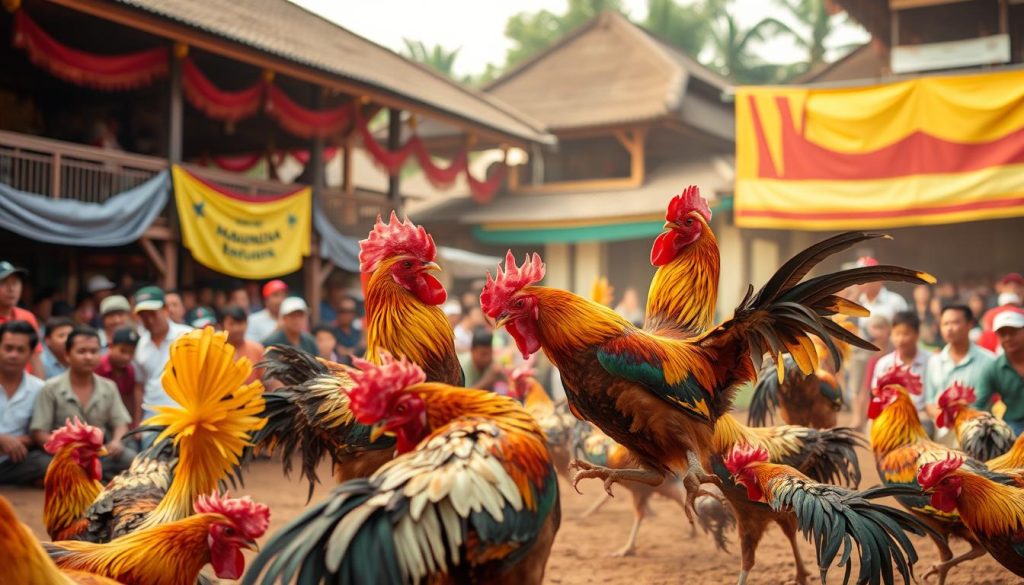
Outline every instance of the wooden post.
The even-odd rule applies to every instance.
[[[315,324],[320,322],[320,306],[322,294],[319,275],[320,267],[320,258],[318,240],[315,234],[311,232],[310,254],[306,261],[305,280],[306,296],[310,305],[311,324]],[[308,164],[313,165],[311,174],[312,186],[312,195],[314,202],[320,201],[324,188],[324,138],[322,136],[314,138]],[[323,108],[323,91],[318,91],[315,101],[318,109]],[[312,213],[317,213],[315,204]]]
[[[998,8],[999,12],[999,34],[1008,34],[1008,9],[1007,0],[999,0],[999,4]]]
[[[173,165],[182,162],[183,124],[183,113],[182,69],[181,60],[184,56],[180,53],[187,53],[187,48],[177,43],[174,48],[174,54],[170,64],[170,83],[169,132],[168,159]]]
[[[389,118],[387,144],[388,150],[395,151],[400,147],[401,131],[401,110],[391,108],[388,110]],[[394,209],[400,217],[402,213],[402,203],[400,193],[400,172],[394,175],[389,177],[388,190],[388,197]]]
[[[51,160],[51,196],[56,199],[61,198],[62,190],[61,180],[62,178],[61,172],[62,160],[61,152],[55,152]]]
[[[355,186],[353,181],[352,152],[353,148],[352,143],[353,139],[350,133],[345,139],[343,144],[342,159],[342,219],[343,225],[348,226],[355,225],[358,221],[358,207],[355,197]]]
[[[177,242],[173,240],[165,240],[163,243],[163,256],[165,265],[167,268],[163,275],[163,289],[169,290],[177,288],[177,267],[178,251]]]

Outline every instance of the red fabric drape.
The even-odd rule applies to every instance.
[[[356,107],[355,114],[356,126],[361,135],[363,146],[376,162],[380,166],[390,175],[397,175],[407,159],[416,149],[416,145],[413,139],[408,140],[405,144],[396,150],[392,151],[381,146],[373,136],[361,113]]]
[[[209,160],[216,166],[221,169],[231,172],[241,173],[249,171],[258,165],[265,157],[265,153],[259,152],[239,155],[221,156],[212,156]]]
[[[265,86],[264,81],[259,81],[244,89],[236,91],[224,91],[215,86],[201,71],[190,58],[186,57],[182,62],[182,83],[184,94],[192,105],[212,119],[233,122],[252,116],[259,110]]]
[[[447,167],[440,167],[435,164],[419,136],[414,136],[409,140],[414,143],[414,150],[419,166],[432,185],[439,188],[449,187],[467,167],[468,159],[466,151],[461,151],[452,159]]]
[[[304,165],[307,164],[310,159],[310,151],[303,149],[297,149],[290,152],[291,156],[296,159],[299,163]],[[332,160],[338,153],[340,149],[337,147],[328,147],[324,149],[324,162],[326,163]]]
[[[491,173],[489,177],[481,181],[474,178],[467,168],[466,173],[466,177],[469,184],[471,195],[474,200],[480,203],[485,203],[490,201],[504,181],[507,171],[507,166],[501,163],[498,168]]]
[[[305,108],[294,101],[279,88],[272,84],[267,86],[266,112],[278,122],[282,128],[300,138],[326,137],[340,132],[346,128],[351,122],[353,108],[348,104],[322,110],[313,110]]]
[[[15,14],[13,47],[25,49],[32,64],[47,70],[56,77],[77,85],[108,91],[135,89],[145,86],[169,73],[169,52],[167,46],[120,55],[97,55],[73,49],[62,44],[43,31],[22,9]]]

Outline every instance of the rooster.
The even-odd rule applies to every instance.
[[[250,439],[266,422],[259,415],[264,410],[263,387],[259,380],[245,384],[253,368],[247,358],[234,359],[235,350],[227,341],[227,334],[208,328],[189,332],[173,342],[170,348],[170,359],[162,377],[163,388],[178,405],[156,407],[157,414],[145,421],[147,428],[162,429],[151,447],[137,455],[129,469],[116,476],[102,491],[83,516],[88,522],[84,530],[64,537],[99,543],[107,542],[136,530],[184,519],[193,514],[193,504],[199,496],[214,492],[221,483],[237,475],[240,458]],[[54,487],[58,499],[69,488]]]
[[[941,411],[936,420],[937,427],[955,429],[959,446],[968,456],[981,461],[988,461],[1004,454],[1012,447],[1015,439],[1013,431],[1008,424],[989,413],[973,409],[976,398],[974,389],[955,381],[938,397],[938,405]]]
[[[524,357],[542,349],[560,372],[573,413],[594,423],[617,442],[630,449],[641,463],[637,469],[610,469],[582,462],[573,482],[589,477],[604,478],[606,490],[616,481],[639,481],[657,486],[672,471],[692,470],[697,481],[720,481],[705,472],[711,452],[714,421],[729,409],[737,385],[754,379],[755,368],[751,356],[789,351],[802,369],[810,372],[817,357],[809,333],[831,342],[831,335],[860,347],[875,347],[824,318],[837,312],[866,315],[864,308],[833,294],[851,284],[887,279],[914,282],[934,282],[930,275],[897,267],[864,267],[801,281],[808,271],[833,252],[871,236],[846,233],[809,248],[785,264],[756,295],[748,293],[733,319],[698,337],[681,339],[659,336],[637,328],[611,310],[569,292],[535,285],[544,277],[544,263],[535,253],[520,268],[509,250],[503,271],[499,265],[496,279],[489,274],[480,299],[484,312],[511,333]]]
[[[407,219],[403,223],[393,211],[386,225],[379,216],[367,238],[360,242],[360,269],[368,278],[366,285],[366,312],[367,360],[377,364],[382,350],[406,357],[425,370],[428,381],[462,386],[463,373],[455,351],[453,330],[440,307],[448,296],[444,287],[430,272],[437,270],[435,242],[422,226],[417,226]],[[316,469],[323,456],[331,456],[337,482],[367,476],[394,456],[394,441],[387,437],[371,442],[367,428],[355,421],[348,410],[347,397],[343,391],[352,385],[347,373],[320,360],[286,348],[276,348],[262,364],[268,378],[280,380],[285,386],[267,394],[267,428],[255,439],[260,451],[280,450],[285,472],[290,473],[292,454],[302,454],[301,476],[308,480],[310,497],[318,480]]]
[[[568,474],[572,451],[571,440],[576,419],[565,409],[564,404],[556,404],[548,395],[544,388],[536,378],[532,359],[515,368],[506,369],[506,376],[510,383],[509,395],[522,403],[525,410],[533,417],[544,432],[556,472]]]
[[[849,428],[838,428],[820,431],[811,428],[787,425],[776,427],[747,427],[730,414],[724,414],[716,423],[714,438],[714,455],[711,461],[712,469],[722,481],[722,492],[734,510],[737,521],[741,551],[741,566],[739,583],[745,583],[754,565],[756,550],[767,528],[773,523],[777,524],[790,542],[796,568],[795,583],[804,584],[809,576],[803,563],[797,540],[797,523],[792,514],[776,511],[764,504],[748,499],[744,490],[733,482],[732,474],[725,465],[725,458],[738,447],[749,446],[765,449],[769,454],[771,463],[788,465],[823,483],[843,483],[852,487],[858,486],[861,478],[858,458],[855,449],[863,441]]]
[[[919,470],[924,464],[945,459],[958,452],[930,440],[920,421],[910,393],[919,394],[921,390],[921,379],[905,367],[895,367],[878,377],[869,405],[868,418],[873,420],[870,431],[870,441],[880,478],[886,486],[903,486],[919,489],[917,479]],[[950,569],[956,565],[983,555],[984,551],[980,543],[964,525],[955,511],[942,510],[931,506],[927,497],[920,493],[896,496],[900,503],[932,528],[941,538],[933,537],[940,556],[940,563],[934,566],[925,577],[937,573],[939,585],[943,584]],[[961,538],[971,544],[971,550],[955,558],[947,542],[952,535]],[[983,473],[988,473],[983,462],[968,460],[967,464],[970,469]]]
[[[1010,449],[1002,455],[986,461],[987,466],[991,471],[1003,473],[1016,472],[1024,469],[1024,434],[1017,437]]]
[[[917,492],[913,487],[879,487],[857,491],[817,482],[789,466],[770,463],[767,449],[748,446],[738,446],[726,456],[725,464],[737,484],[746,487],[748,500],[767,503],[773,511],[792,513],[805,536],[815,544],[821,581],[825,584],[828,571],[842,548],[839,564],[846,567],[843,584],[848,583],[852,572],[850,561],[853,542],[857,545],[860,569],[855,583],[894,583],[893,564],[906,585],[913,579],[913,566],[917,560],[917,553],[904,531],[919,535],[929,534],[932,530],[911,515],[901,510],[871,502],[879,498]]]
[[[790,356],[784,356],[784,379],[780,382],[775,368],[766,363],[759,373],[752,398],[748,415],[748,423],[757,426],[765,425],[777,406],[781,418],[786,423],[822,429],[835,427],[837,423],[837,414],[843,405],[842,390],[834,375],[820,367],[808,375],[803,374]]]
[[[515,399],[491,393],[426,382],[423,370],[404,359],[394,360],[382,351],[380,367],[358,359],[349,405],[357,420],[371,426],[372,434],[394,433],[399,455],[366,479],[351,480],[338,486],[330,497],[316,505],[272,537],[247,574],[243,584],[283,582],[353,584],[481,583],[527,585],[540,584],[560,518],[558,483],[541,429]]]
[[[99,457],[106,455],[102,431],[98,428],[84,424],[76,416],[73,421],[68,420],[65,426],[54,431],[44,447],[53,456],[44,480],[44,524],[51,539],[58,540],[70,538],[86,529],[89,521],[83,516],[102,490],[102,469]]]
[[[1001,564],[1018,576],[1024,577],[1024,489],[1000,483],[966,468],[962,457],[951,455],[945,459],[926,464],[919,470],[918,481],[922,489],[931,494],[930,503],[933,508],[949,513],[957,512],[964,523],[978,539],[982,547]]]
[[[88,572],[58,569],[28,528],[19,521],[7,499],[0,495],[0,564],[4,572],[4,582],[22,585],[121,585],[118,581]]]
[[[217,577],[223,579],[241,579],[245,566],[242,549],[256,550],[256,540],[264,534],[269,524],[269,509],[246,498],[234,499],[215,495],[200,496],[194,504],[195,513],[183,519],[141,529],[104,544],[76,541],[58,541],[44,545],[59,568],[90,572],[112,578],[126,585],[194,585],[204,565],[211,564]]]

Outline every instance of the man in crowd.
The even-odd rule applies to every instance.
[[[288,346],[300,349],[314,356],[318,355],[319,349],[314,338],[306,331],[308,318],[308,308],[306,302],[301,297],[288,297],[282,301],[279,308],[280,314],[280,326],[278,330],[272,333],[262,342],[265,347],[278,346]]]
[[[112,295],[117,285],[107,277],[101,274],[97,274],[89,278],[86,284],[86,290],[93,298],[97,306],[101,304],[104,299]]]
[[[243,283],[235,283],[228,291],[227,304],[240,307],[248,314],[251,304],[247,286]]]
[[[129,324],[131,307],[129,301],[123,295],[113,295],[104,298],[100,305],[101,327],[101,346],[104,352],[109,348],[115,331]]]
[[[39,326],[35,316],[29,311],[16,306],[22,296],[23,278],[28,274],[25,269],[16,267],[7,261],[0,261],[0,324],[15,320],[26,321],[36,330],[37,340],[39,335]],[[42,345],[33,343],[35,352],[29,361],[29,370],[36,375],[43,375],[44,369],[41,359]]]
[[[494,358],[493,343],[493,334],[483,329],[479,329],[473,333],[470,351],[460,356],[460,362],[465,376],[465,387],[490,390],[494,390],[496,384],[505,381],[503,369]]]
[[[133,326],[124,326],[112,332],[110,336],[107,351],[101,358],[96,370],[97,374],[114,382],[123,402],[129,413],[136,412],[135,395],[136,371],[132,362],[140,337]],[[130,426],[135,429],[135,424]]]
[[[76,418],[103,431],[108,456],[101,458],[104,478],[108,480],[121,471],[127,469],[136,454],[134,450],[124,444],[123,439],[129,428],[131,418],[114,383],[96,374],[96,369],[100,362],[100,342],[98,332],[89,326],[77,326],[66,338],[69,370],[47,381],[39,394],[29,427],[37,445],[45,445],[54,430],[64,425],[67,420]]]
[[[914,311],[897,312],[893,318],[891,330],[891,343],[895,350],[878,358],[870,384],[871,389],[876,386],[878,378],[893,367],[900,367],[909,366],[911,372],[919,376],[923,382],[926,378],[926,374],[929,355],[919,347],[920,327],[920,319]],[[921,395],[910,395],[919,413],[919,417],[931,436],[934,431],[934,427],[925,410],[925,397]]]
[[[1007,311],[999,314],[995,317],[993,325],[1003,351],[1001,355],[985,367],[977,384],[977,400],[976,405],[980,408],[987,408],[995,395],[999,395],[1006,406],[1004,419],[1019,436],[1024,430],[1024,311]]]
[[[246,337],[247,323],[247,314],[244,308],[238,305],[228,305],[222,313],[222,329],[227,332],[229,342],[235,349],[234,358],[247,357],[253,365],[263,360],[264,345]],[[262,371],[254,369],[247,382],[247,383],[259,378]]]
[[[869,310],[872,317],[877,316],[885,317],[890,323],[897,312],[908,311],[909,307],[907,301],[900,295],[885,288],[881,281],[877,281],[860,285],[857,302],[865,308]],[[879,262],[873,257],[863,257],[857,260],[858,267],[877,266]],[[861,319],[861,330],[866,334],[867,319]]]
[[[184,324],[186,321],[186,307],[181,293],[175,290],[165,292],[164,303],[167,310],[168,316],[171,321],[178,324]]]
[[[977,387],[982,372],[993,359],[992,354],[972,343],[968,337],[973,320],[972,311],[966,305],[950,305],[943,309],[940,316],[940,332],[945,345],[940,352],[931,356],[928,363],[924,380],[924,390],[926,409],[932,420],[936,420],[940,412],[937,401],[939,395],[956,380],[967,386]],[[936,432],[937,436],[945,435],[941,430]]]
[[[51,457],[40,449],[34,448],[29,429],[34,405],[44,382],[25,371],[38,342],[37,330],[27,321],[15,320],[0,324],[0,484],[41,485]]]
[[[337,351],[338,347],[338,341],[335,335],[334,329],[325,324],[320,324],[313,328],[311,332],[317,344],[319,357],[331,361],[338,362],[340,358]]]
[[[45,323],[44,346],[42,355],[43,373],[42,377],[45,381],[67,371],[68,365],[66,350],[66,340],[75,325],[73,321],[66,317],[53,317]]]
[[[190,326],[194,328],[201,329],[207,326],[215,326],[217,323],[216,314],[211,308],[204,306],[199,306],[190,312],[187,319]]]
[[[251,315],[248,321],[247,338],[266,344],[263,340],[270,336],[279,327],[280,309],[288,294],[288,287],[282,280],[271,280],[264,285],[262,292],[265,308]]]
[[[362,355],[365,350],[365,343],[362,329],[356,325],[357,305],[355,299],[349,296],[344,296],[338,303],[337,314],[333,334],[342,350],[350,355]]]
[[[188,326],[171,322],[165,303],[164,292],[158,287],[150,286],[140,289],[135,296],[136,303],[135,311],[146,331],[141,337],[135,351],[135,364],[137,365],[135,395],[133,402],[132,424],[137,426],[140,421],[155,414],[153,406],[174,406],[173,402],[163,389],[161,378],[165,366],[169,359],[170,344],[179,337],[192,329]],[[151,434],[143,440],[145,448],[156,437]]]

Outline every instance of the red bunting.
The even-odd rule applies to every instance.
[[[450,187],[457,179],[460,173],[466,170],[468,162],[466,150],[461,151],[452,159],[447,167],[436,166],[419,136],[413,136],[409,142],[415,142],[414,151],[419,165],[432,185],[438,188]]]
[[[377,163],[391,176],[398,174],[407,159],[413,152],[416,146],[413,139],[408,140],[403,146],[393,151],[387,149],[379,144],[373,136],[366,122],[358,108],[355,108],[355,114],[356,126],[360,133],[364,147]]]
[[[169,52],[167,46],[121,55],[100,55],[83,52],[62,44],[47,34],[21,9],[15,14],[13,47],[25,49],[32,64],[47,70],[56,77],[77,85],[107,91],[136,89],[150,84],[155,80],[168,74]]]
[[[212,119],[231,122],[235,122],[251,116],[258,112],[262,98],[265,83],[261,80],[244,89],[236,91],[225,91],[218,88],[204,75],[189,57],[182,59],[182,85],[185,96],[194,107]]]
[[[467,167],[466,177],[469,185],[472,198],[479,203],[487,203],[493,198],[498,189],[504,182],[507,171],[507,166],[502,162],[497,169],[491,173],[489,177],[484,180],[480,181],[474,178]]]
[[[353,108],[348,104],[322,110],[313,110],[305,108],[294,101],[278,87],[272,84],[267,86],[266,113],[280,124],[283,129],[301,138],[322,138],[342,132],[351,122]]]

